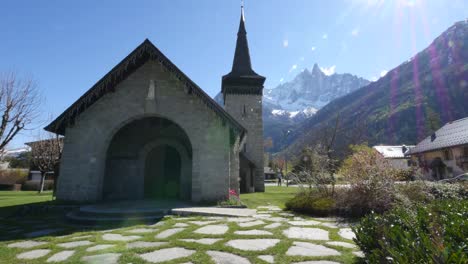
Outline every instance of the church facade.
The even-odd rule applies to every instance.
[[[140,45],[44,129],[64,136],[64,144],[57,186],[57,198],[61,200],[82,201],[100,201],[158,199],[174,199],[197,202],[226,199],[230,188],[242,192],[264,191],[263,172],[263,146],[262,91],[265,78],[252,71],[243,14],[242,13],[239,29],[232,71],[222,78],[222,91],[224,99],[224,106],[219,105],[178,68],[147,39]]]

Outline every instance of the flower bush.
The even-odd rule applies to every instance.
[[[229,192],[226,200],[220,201],[218,204],[218,206],[225,207],[242,207],[244,206],[241,201],[240,198],[239,194],[234,190],[233,189],[229,189]]]
[[[468,201],[442,200],[436,200],[428,204],[420,204],[412,208],[398,206],[383,214],[372,213],[361,219],[360,224],[352,229],[356,234],[355,241],[366,255],[366,259],[371,263],[468,263],[468,257],[468,208]]]
[[[379,153],[373,149],[366,146],[352,146],[354,153],[344,161],[339,173],[349,182],[349,188],[343,190],[343,194],[342,199],[338,200],[339,207],[350,209],[350,214],[357,215],[363,215],[371,211],[383,212],[390,209],[394,200],[395,188],[394,179],[396,174],[396,170],[392,168],[388,161]]]

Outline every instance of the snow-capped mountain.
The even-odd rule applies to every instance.
[[[316,63],[311,70],[305,69],[300,73],[291,81],[280,85],[273,89],[264,89],[264,103],[279,106],[279,109],[273,110],[285,110],[291,112],[303,111],[307,109],[314,109],[318,110],[333,100],[351,92],[370,83],[368,80],[349,74],[338,74],[326,75]]]
[[[349,74],[336,74],[326,75],[316,63],[310,72],[306,69],[297,75],[292,81],[284,83],[273,89],[264,89],[263,108],[264,138],[272,138],[274,146],[270,151],[275,151],[280,149],[285,142],[285,131],[294,131],[302,122],[311,117],[321,108],[333,100],[356,90],[370,83],[368,80]],[[224,106],[222,94],[220,92],[214,99],[222,106]]]

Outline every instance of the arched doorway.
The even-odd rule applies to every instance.
[[[180,179],[182,170],[181,169],[181,158],[179,153],[175,148],[165,145],[157,147],[150,151],[146,157],[145,163],[144,186],[144,199],[151,199],[160,198],[167,199],[175,199],[180,198]]]
[[[103,190],[103,199],[108,200],[160,199],[191,200],[192,158],[192,151],[189,139],[185,132],[175,123],[167,119],[159,117],[146,117],[126,124],[116,133],[112,139],[107,152],[106,167]]]

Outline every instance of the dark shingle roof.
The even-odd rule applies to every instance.
[[[197,85],[178,68],[158,49],[147,39],[141,44],[117,65],[101,79],[83,95],[45,128],[45,130],[59,134],[64,135],[66,127],[73,124],[77,116],[83,112],[100,98],[107,93],[115,90],[115,87],[137,69],[149,60],[159,61],[168,71],[172,73],[185,85],[187,93],[192,94],[200,98],[205,105],[212,110],[223,120],[223,124],[227,123],[231,128],[242,136],[248,131],[220,106]]]
[[[446,124],[432,135],[426,138],[418,144],[415,148],[411,149],[409,154],[414,154],[419,153],[461,145],[468,144],[468,118],[464,118]]]

